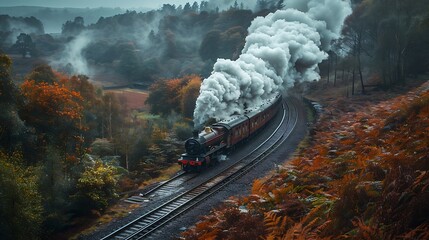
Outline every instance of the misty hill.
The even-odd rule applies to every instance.
[[[22,33],[38,35],[43,35],[45,31],[44,32],[44,27],[42,22],[38,19],[34,17],[12,17],[8,15],[0,15],[0,49],[4,48],[11,45],[16,41],[18,36]]]
[[[0,14],[6,14],[11,16],[20,17],[29,17],[33,16],[39,19],[43,22],[45,29],[46,33],[57,33],[61,32],[61,28],[63,23],[69,20],[71,20],[78,16],[80,16],[84,18],[88,24],[94,23],[101,17],[107,17],[123,13],[127,10],[126,9],[118,8],[53,8],[30,6],[18,6],[16,7],[0,7]],[[143,9],[143,8],[137,10],[142,11],[147,11],[151,9]]]
[[[162,78],[180,77],[189,74],[209,75],[217,58],[236,59],[242,50],[250,23],[257,16],[262,16],[275,11],[278,5],[276,0],[270,1],[247,2],[233,1],[220,3],[213,1],[196,2],[178,6],[165,3],[162,8],[146,12],[123,10],[118,8],[80,9],[70,8],[62,9],[35,7],[18,7],[0,8],[0,13],[4,11],[13,16],[18,15],[33,15],[42,21],[47,34],[41,35],[26,31],[24,33],[30,35],[33,42],[31,56],[42,58],[50,63],[55,69],[70,74],[84,74],[96,80],[119,83],[138,83],[148,86],[155,80]],[[18,32],[3,43],[2,49],[9,54],[17,52],[12,49],[19,34]],[[56,30],[62,32],[57,34],[49,34],[53,28],[53,23]],[[16,73],[21,75],[26,73]]]
[[[100,18],[96,23],[85,27],[80,18],[65,23],[62,34],[70,40],[66,45],[67,52],[74,52],[73,57],[59,55],[54,65],[57,69],[63,69],[69,73],[83,73],[94,77],[94,72],[102,72],[113,69],[129,81],[136,82],[147,85],[159,78],[170,78],[194,73],[206,76],[212,71],[213,65],[217,58],[233,59],[237,58],[243,48],[248,26],[256,16],[267,13],[255,13],[250,10],[238,8],[232,8],[226,11],[211,10],[203,11],[196,7],[177,8],[173,5],[165,5],[162,9],[144,13],[132,11],[105,18]]]

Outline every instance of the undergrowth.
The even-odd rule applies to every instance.
[[[266,178],[257,180],[253,183],[252,195],[240,198],[232,198],[210,215],[206,216],[195,226],[181,234],[184,239],[345,239],[429,239],[429,90],[428,83],[405,95],[375,104],[369,101],[358,101],[347,99],[341,99],[326,107],[310,137],[310,145],[276,173]]]

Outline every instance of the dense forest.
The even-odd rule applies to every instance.
[[[69,76],[54,71],[48,64],[39,66],[26,76],[22,84],[16,86],[11,77],[11,59],[5,55],[1,55],[0,103],[2,111],[0,117],[0,189],[2,189],[0,231],[3,239],[27,239],[30,232],[36,239],[41,232],[46,237],[78,224],[77,218],[88,216],[97,216],[116,200],[120,192],[136,189],[141,182],[159,176],[161,170],[176,164],[177,157],[181,152],[181,140],[188,138],[191,133],[190,121],[183,117],[192,115],[201,80],[198,76],[188,76],[180,79],[164,80],[155,83],[152,87],[154,94],[147,100],[155,105],[164,100],[164,105],[155,112],[164,115],[152,115],[148,113],[128,110],[125,100],[93,86],[85,75]]]
[[[160,9],[147,12],[128,11],[111,17],[102,17],[88,25],[84,15],[75,15],[62,24],[61,35],[45,34],[45,23],[35,17],[0,16],[0,190],[0,239],[50,238],[79,224],[81,218],[97,217],[118,199],[120,193],[138,188],[141,182],[159,176],[163,170],[175,164],[177,157],[182,151],[182,141],[191,135],[193,111],[202,79],[210,74],[217,58],[236,59],[244,46],[248,27],[253,19],[283,8],[283,1],[258,0],[254,9],[237,0],[229,7],[211,5],[213,1],[194,2],[181,6],[166,4]],[[424,205],[427,183],[427,165],[414,159],[427,159],[427,139],[413,127],[416,123],[427,129],[427,93],[422,90],[390,102],[379,101],[377,105],[352,105],[354,95],[364,96],[374,90],[390,91],[407,84],[410,78],[426,73],[429,68],[429,7],[425,0],[407,1],[380,0],[364,1],[354,0],[352,13],[345,22],[342,38],[334,43],[328,59],[320,65],[323,88],[343,92],[349,98],[338,106],[360,113],[343,116],[346,110],[323,116],[318,124],[325,132],[312,131],[309,150],[293,161],[293,167],[284,169],[269,181],[256,180],[253,188],[254,196],[242,199],[216,213],[216,217],[210,216],[195,229],[184,233],[187,238],[225,237],[220,229],[234,228],[237,239],[243,237],[241,227],[255,228],[252,237],[267,236],[272,239],[298,233],[310,238],[347,234],[351,236],[419,236],[421,230],[427,231],[427,216],[418,214],[419,220],[410,219],[416,206]],[[151,106],[150,112],[127,109],[125,100],[91,83],[92,79],[103,83],[100,72],[117,73],[123,82],[136,84],[151,93],[146,102]],[[32,71],[23,73],[13,67],[13,61],[7,55],[13,56],[15,61],[26,59],[41,59],[45,63],[34,66]],[[405,130],[419,142],[403,139],[403,145],[393,143]],[[350,125],[347,117],[357,119],[352,128],[341,129],[340,124]],[[237,208],[244,205],[251,213],[243,216]],[[395,204],[402,206],[395,214],[388,212]],[[407,220],[406,226],[397,227],[401,218]],[[328,213],[328,221],[321,216]],[[401,198],[400,191],[408,194]],[[404,153],[403,148],[413,149]],[[371,112],[363,111],[368,106]]]
[[[55,68],[69,74],[84,74],[91,76],[101,72],[113,71],[121,75],[125,81],[139,83],[147,87],[155,80],[159,78],[170,78],[192,74],[199,74],[206,77],[211,71],[213,65],[217,58],[237,58],[244,44],[244,40],[247,34],[247,28],[256,16],[265,15],[278,8],[276,1],[260,1],[255,12],[245,9],[245,5],[236,2],[224,11],[205,0],[199,3],[188,4],[181,6],[166,4],[160,9],[147,12],[128,11],[124,13],[110,17],[101,17],[96,23],[87,25],[84,17],[78,16],[63,23],[61,36],[54,36],[47,34],[34,33],[23,28],[15,28],[15,31],[28,35],[31,40],[28,44],[33,46],[26,49],[30,56],[42,56]],[[2,49],[9,53],[18,53],[13,47],[17,40],[12,41],[17,35],[5,29],[2,34],[8,36],[0,41]],[[7,26],[10,21],[5,18],[0,24]]]
[[[388,88],[399,83],[404,83],[407,77],[414,76],[425,73],[428,68],[428,49],[424,47],[429,43],[429,27],[428,4],[424,1],[356,1],[353,13],[346,21],[343,31],[344,37],[337,43],[332,52],[328,65],[334,64],[335,78],[338,70],[351,72],[353,76],[352,83],[354,89],[355,81],[360,83],[361,91],[365,93],[365,84],[371,85],[376,84]],[[348,55],[341,57],[345,50]]]

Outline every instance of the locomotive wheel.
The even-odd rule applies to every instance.
[[[207,169],[208,166],[209,165],[204,162],[201,166],[198,166],[195,168],[198,173],[199,173]]]
[[[188,165],[182,165],[182,167],[183,171],[188,172],[192,170],[192,168]]]
[[[216,157],[213,157],[212,160],[211,160],[209,165],[211,166],[215,166],[219,163],[217,155]]]

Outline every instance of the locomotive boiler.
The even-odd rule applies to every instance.
[[[238,144],[250,138],[254,135],[261,129],[275,116],[282,105],[282,100],[281,95],[277,95],[266,100],[258,106],[251,109],[246,109],[243,115],[234,115],[227,119],[213,124],[204,128],[200,133],[195,132],[193,137],[186,140],[185,143],[185,148],[186,152],[179,157],[178,162],[184,171],[199,171],[217,161],[220,156],[225,154],[232,149]]]

